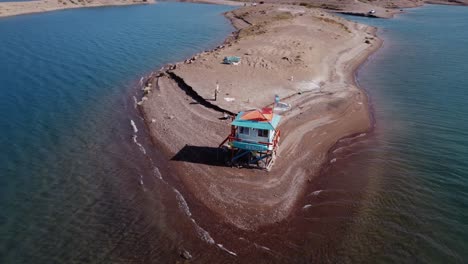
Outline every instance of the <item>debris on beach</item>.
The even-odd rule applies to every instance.
[[[234,56],[228,56],[224,58],[223,61],[224,64],[234,65],[238,65],[240,63],[241,59],[240,57]]]
[[[143,88],[143,93],[144,91],[145,95],[150,93],[151,91],[151,86],[147,86]]]

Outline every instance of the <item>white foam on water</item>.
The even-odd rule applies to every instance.
[[[304,205],[302,209],[306,209],[312,206],[311,204],[308,204]]]
[[[336,158],[332,158],[334,159],[330,160],[330,163],[335,163],[337,159]]]
[[[162,175],[159,170],[158,167],[154,167],[153,171],[155,176],[159,179],[162,180],[163,180]]]
[[[139,148],[143,153],[144,154],[146,155],[146,151],[144,147],[137,141],[137,135],[133,135],[133,137],[132,137],[134,142]]]
[[[191,220],[195,227],[195,229],[200,239],[208,243],[209,244],[216,244],[215,240],[212,238],[208,231],[207,231],[200,226],[198,224],[195,219],[192,218],[192,214],[188,205],[185,199],[181,193],[175,188],[173,188],[173,190],[176,194],[176,198],[178,202],[179,207],[185,214]],[[217,244],[218,247],[230,254],[234,256],[237,256],[237,254],[227,249],[221,244]],[[155,172],[157,171],[159,174],[159,170],[155,167]]]
[[[340,148],[336,148],[336,149],[331,152],[334,153],[340,152],[340,151],[345,149],[345,147],[338,147]]]
[[[319,190],[315,191],[309,194],[309,196],[317,196],[324,190]]]
[[[260,245],[256,243],[253,243],[256,248],[258,248],[268,251],[273,251],[271,249],[265,246]]]
[[[198,225],[196,221],[191,217],[192,215],[189,207],[184,197],[183,196],[177,189],[173,188],[173,190],[176,194],[176,198],[178,202],[179,208],[184,212],[186,216],[190,218],[190,219],[194,225],[197,233],[200,238],[206,242],[210,244],[215,244],[215,242],[208,232]]]
[[[134,104],[134,109],[137,109],[138,104],[138,100],[137,100],[136,96],[133,96]]]
[[[135,133],[139,132],[138,131],[137,127],[134,121],[132,119],[130,122],[134,132]]]
[[[199,226],[193,218],[191,218],[191,219],[195,226],[197,232],[200,238],[206,242],[210,244],[215,244],[215,240],[212,238],[208,232]]]
[[[218,247],[230,254],[234,256],[238,256],[237,255],[236,253],[231,251],[227,249],[221,244],[217,244]]]
[[[182,195],[177,189],[173,188],[174,192],[176,193],[176,197],[178,201],[179,207],[188,217],[191,217],[192,214],[191,213],[188,205],[185,199]]]
[[[143,84],[144,77],[142,76],[139,82],[141,87]]]
[[[254,242],[252,242],[243,237],[239,237],[239,239],[244,241],[248,243],[251,243],[257,248],[268,251],[273,252],[271,249],[265,246],[260,245]]]
[[[140,185],[144,185],[143,178],[143,176],[142,175],[138,175],[140,176]]]

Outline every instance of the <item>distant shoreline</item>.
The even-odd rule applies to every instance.
[[[153,0],[149,0],[145,1],[141,0],[134,1],[136,0],[95,0],[91,2],[87,2],[86,0],[39,0],[37,1],[6,2],[0,2],[0,17],[7,17],[20,15],[37,13],[48,12],[67,9],[84,8],[111,6],[141,5],[142,4],[153,4],[157,1]]]

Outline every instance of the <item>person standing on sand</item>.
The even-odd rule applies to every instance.
[[[217,96],[219,92],[219,83],[217,80],[216,85],[216,87],[214,93],[214,101],[217,101]]]

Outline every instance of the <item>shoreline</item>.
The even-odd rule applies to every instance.
[[[144,1],[134,0],[129,1],[125,0],[101,0],[94,2],[83,2],[83,0],[79,1],[77,0],[79,4],[72,0],[59,0],[56,2],[50,2],[47,0],[35,0],[33,1],[9,2],[0,2],[0,18],[16,16],[21,15],[32,14],[56,11],[69,9],[84,8],[90,8],[112,6],[144,5],[145,4],[155,4],[157,0],[148,0]]]
[[[296,5],[265,4],[237,9],[224,13],[236,30],[217,48],[199,53],[183,62],[167,65],[146,81],[143,99],[138,103],[155,146],[166,155],[168,164],[172,167],[174,180],[184,191],[184,196],[189,196],[188,205],[205,209],[203,214],[194,213],[201,222],[214,216],[221,223],[243,230],[254,230],[286,220],[297,207],[297,203],[303,196],[308,182],[317,177],[326,165],[334,162],[328,160],[330,151],[344,139],[369,133],[375,125],[371,111],[367,92],[357,86],[356,73],[360,66],[382,46],[383,41],[377,37],[377,28],[352,22],[321,9],[312,9]],[[223,114],[270,105],[272,94],[279,94],[282,99],[294,107],[284,115],[280,128],[292,134],[283,137],[277,160],[271,172],[229,168],[219,161],[216,145],[226,136],[228,121],[220,121]],[[319,25],[318,31],[329,33],[307,41],[325,40],[330,42],[343,37],[343,30],[363,41],[366,45],[356,40],[340,50],[333,50],[339,43],[317,47],[337,60],[325,63],[320,59],[302,64],[301,67],[313,66],[325,69],[326,77],[322,77],[315,79],[310,75],[300,75],[300,67],[291,71],[303,80],[319,83],[320,89],[315,95],[307,96],[295,85],[284,81],[290,72],[284,64],[272,61],[272,56],[252,58],[254,54],[264,52],[262,45],[277,45],[277,39],[289,34],[296,22],[310,15],[315,16],[314,24],[299,23],[301,30],[309,30]],[[224,56],[236,55],[241,54],[247,60],[227,74],[218,61]],[[222,101],[213,102],[211,86],[220,81],[226,95],[237,99],[235,104]],[[284,49],[291,51],[283,44],[282,48],[269,46],[267,50],[280,57]],[[275,82],[283,88],[268,91]],[[263,89],[269,94],[254,92]],[[289,31],[280,31],[287,26]],[[272,30],[276,35],[267,34]],[[288,37],[297,37],[297,33]],[[313,140],[320,141],[315,145]],[[335,28],[328,28],[332,24]]]
[[[350,57],[342,50],[338,57],[342,60],[341,64],[337,63],[344,68],[337,78],[339,81],[334,83],[335,87],[330,89],[335,89],[337,93],[343,92],[339,90],[336,85],[345,85],[349,90],[344,91],[345,94],[351,91],[352,96],[351,103],[344,99],[338,99],[338,108],[340,109],[336,114],[342,117],[351,117],[350,120],[355,120],[358,124],[354,124],[342,125],[326,119],[318,122],[320,124],[309,124],[309,128],[324,131],[333,127],[340,128],[345,131],[337,134],[332,132],[333,136],[323,136],[327,142],[325,147],[315,146],[315,148],[322,149],[321,152],[325,152],[312,160],[314,165],[310,167],[306,165],[302,161],[301,169],[295,172],[295,176],[293,178],[296,182],[291,190],[289,186],[286,177],[277,176],[291,171],[289,167],[285,165],[283,161],[277,161],[272,172],[268,173],[242,169],[240,173],[242,175],[240,179],[238,174],[238,169],[224,168],[219,164],[202,164],[208,162],[204,162],[189,160],[184,160],[174,161],[174,157],[178,155],[178,150],[173,148],[175,144],[167,144],[175,138],[165,138],[164,134],[170,137],[167,133],[173,133],[176,129],[171,125],[167,125],[167,120],[179,119],[180,115],[158,116],[155,110],[157,104],[160,106],[164,102],[158,101],[158,97],[163,97],[186,101],[195,99],[192,97],[182,98],[187,95],[187,90],[180,87],[180,80],[174,84],[169,81],[179,74],[182,68],[193,63],[189,61],[205,60],[204,56],[209,56],[216,52],[223,52],[226,47],[236,46],[243,29],[248,28],[241,20],[231,14],[235,14],[236,10],[226,13],[226,16],[237,29],[235,36],[228,37],[223,46],[211,51],[207,51],[200,54],[182,64],[170,65],[163,70],[150,78],[147,83],[153,83],[154,90],[147,94],[140,103],[142,112],[144,116],[155,145],[167,156],[169,163],[173,163],[174,169],[177,175],[177,181],[190,193],[189,197],[193,197],[189,203],[201,203],[207,207],[211,213],[215,215],[223,221],[245,230],[251,230],[263,226],[279,222],[287,218],[294,209],[297,201],[301,196],[306,187],[306,183],[316,176],[324,165],[331,147],[333,147],[340,139],[354,135],[358,135],[372,129],[372,125],[369,119],[369,115],[367,104],[367,96],[362,94],[362,90],[356,87],[356,83],[354,77],[355,72],[359,67],[368,57],[380,47],[381,43],[375,36],[376,29],[367,26],[359,25],[353,22],[343,22],[353,24],[354,28],[349,30],[356,34],[363,34],[358,37],[363,37],[368,35],[372,36],[373,44],[369,44],[360,45],[360,49],[354,51]],[[279,193],[270,195],[266,193],[259,195],[252,195],[252,192],[246,191],[241,196],[250,196],[249,200],[253,200],[253,204],[249,204],[244,200],[239,203],[245,203],[239,208],[230,208],[235,205],[227,201],[222,199],[223,194],[220,194],[218,189],[214,191],[215,198],[210,196],[210,188],[225,188],[220,185],[226,186],[227,182],[210,183],[211,187],[205,186],[199,182],[192,182],[193,178],[187,177],[188,171],[196,174],[201,177],[207,177],[226,173],[226,179],[232,184],[238,185],[236,190],[223,190],[226,196],[233,198],[231,193],[237,193],[240,189],[251,188],[258,190],[262,185],[261,181],[268,181],[273,189],[282,189],[287,193],[286,197],[281,197],[275,200],[274,196],[280,196]],[[314,104],[310,105],[306,96],[294,93],[287,97],[283,97],[293,104],[296,103],[300,108],[312,106],[314,109]],[[299,112],[288,114],[289,116],[285,118],[285,123],[295,123],[294,118],[305,113],[309,115],[315,115],[309,111],[299,110]],[[195,111],[203,111],[197,115],[205,117],[203,118],[218,116],[220,113],[204,107]],[[160,92],[167,89],[173,91],[179,89],[183,90],[182,93],[167,95]],[[274,200],[266,207],[254,202],[256,199],[265,201],[268,200]],[[197,95],[198,99],[206,97],[198,91],[194,91]],[[195,85],[189,85],[184,78],[180,78],[187,86],[193,89]],[[298,123],[294,124],[282,125],[292,128],[297,127]],[[327,102],[332,104],[338,98],[332,98]],[[294,140],[289,140],[287,145],[294,145]],[[223,202],[230,205],[222,205],[221,211],[218,205]],[[313,94],[309,99],[313,101],[317,99]],[[258,178],[253,180],[246,180],[247,177]],[[335,22],[324,22],[325,24],[329,23],[336,26]],[[319,14],[325,15],[325,13],[315,10]],[[229,208],[226,212],[223,212],[222,208]],[[344,21],[344,19],[333,17],[340,21]],[[309,134],[310,131],[306,129],[304,133]],[[200,193],[208,193],[208,195],[200,195]],[[323,105],[326,101],[317,103]],[[348,111],[354,114],[350,115],[346,113]],[[284,147],[280,147],[280,157],[281,152]],[[221,128],[214,129],[219,132]],[[190,133],[185,132],[185,137]],[[371,50],[366,46],[372,46]],[[196,124],[191,128],[197,128]],[[257,216],[253,215],[256,210]],[[325,21],[331,18],[326,17]],[[220,109],[227,109],[225,106]],[[229,112],[236,112],[236,109]],[[315,120],[313,117],[308,120]],[[204,139],[198,138],[201,142]],[[280,183],[273,183],[278,180]],[[325,115],[327,111],[321,113]],[[257,214],[260,209],[261,214]],[[278,7],[276,4],[273,9]],[[285,6],[279,6],[281,9]],[[205,153],[198,154],[202,155],[207,154]],[[307,102],[300,102],[303,100]]]

